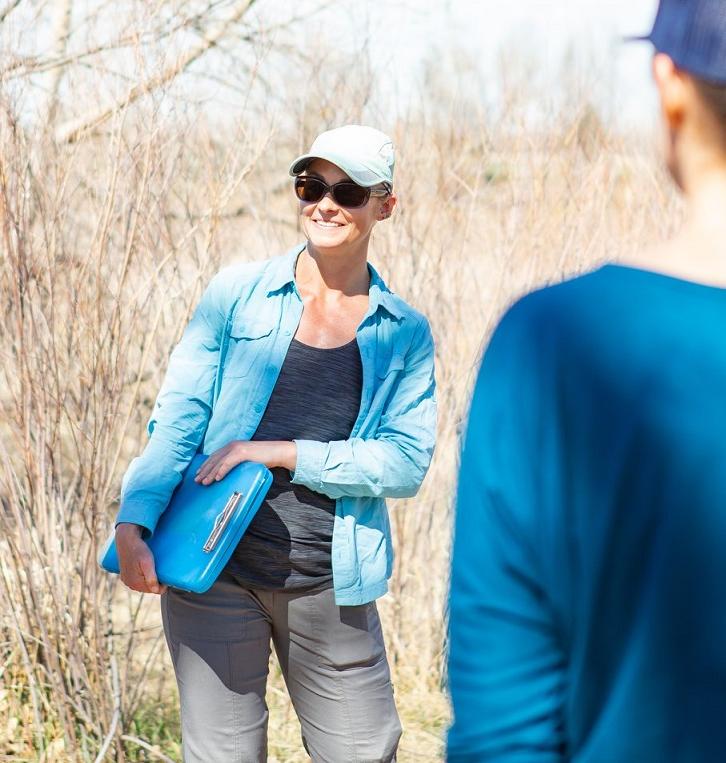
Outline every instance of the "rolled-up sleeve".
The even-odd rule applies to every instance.
[[[139,524],[152,533],[186,467],[197,451],[204,437],[211,413],[219,359],[219,351],[227,316],[224,297],[224,277],[223,272],[213,278],[201,299],[180,341],[171,354],[167,371],[148,424],[149,439],[143,453],[132,461],[123,478],[120,509],[115,523],[127,522]]]
[[[297,448],[297,461],[292,481],[333,498],[344,497],[409,497],[416,494],[428,469],[434,451],[436,428],[436,402],[434,368],[434,346],[428,323],[423,319],[416,330],[397,388],[384,409],[375,435],[369,438],[355,437],[340,441],[322,442],[301,439],[295,441]]]

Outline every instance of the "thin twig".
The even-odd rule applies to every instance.
[[[142,96],[150,93],[171,81],[224,37],[230,27],[243,17],[256,0],[242,0],[235,4],[228,18],[217,24],[203,35],[198,43],[176,62],[148,80],[131,88],[125,98],[116,102],[110,106],[82,116],[59,127],[55,134],[57,143],[73,142],[82,135],[97,128],[111,117],[135,101]]]
[[[121,695],[117,664],[115,655],[111,655],[110,664],[114,701],[113,712],[110,725],[109,730],[102,743],[94,763],[102,763],[109,748],[115,736],[120,717],[121,707]]]
[[[164,754],[158,748],[139,738],[134,736],[124,734],[120,736],[122,740],[132,743],[144,749],[153,757],[158,760],[163,761],[163,763],[177,763],[175,761]]]

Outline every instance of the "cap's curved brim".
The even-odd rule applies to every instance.
[[[626,35],[621,38],[621,42],[653,42],[650,34],[646,35]]]
[[[384,183],[391,184],[391,179],[382,178],[365,166],[352,163],[349,159],[330,152],[320,152],[301,155],[292,162],[289,169],[289,174],[294,177],[302,173],[311,161],[315,159],[323,159],[330,162],[340,168],[353,182],[364,187],[372,187]]]

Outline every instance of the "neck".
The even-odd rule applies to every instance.
[[[688,210],[686,221],[680,233],[669,242],[626,259],[628,263],[645,269],[663,272],[688,280],[726,288],[726,250],[723,245],[726,240],[726,166],[711,161],[711,164],[703,163],[698,173],[691,173],[684,189]]]
[[[367,264],[367,240],[362,246],[343,252],[320,252],[309,242],[298,259],[295,275],[297,286],[302,290],[316,294],[333,291],[349,296],[368,293],[369,279]]]
[[[689,232],[693,234],[710,237],[719,236],[718,242],[726,241],[726,163],[719,165],[715,165],[702,173],[687,194],[689,213],[686,227]]]

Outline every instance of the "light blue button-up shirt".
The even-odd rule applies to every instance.
[[[360,410],[349,439],[329,442],[296,439],[297,461],[293,481],[337,500],[332,542],[332,569],[337,604],[358,606],[385,594],[393,563],[390,526],[384,497],[410,497],[416,494],[428,468],[435,444],[436,412],[433,341],[427,319],[390,291],[370,264],[369,307],[356,332],[362,362],[363,380]],[[295,263],[306,244],[300,244],[282,256],[267,261],[226,267],[212,279],[172,356],[148,425],[150,438],[143,453],[132,461],[123,479],[121,505],[116,521],[135,523],[153,531],[188,463],[199,450],[208,455],[234,440],[249,440],[257,429],[304,309],[294,278]]]

